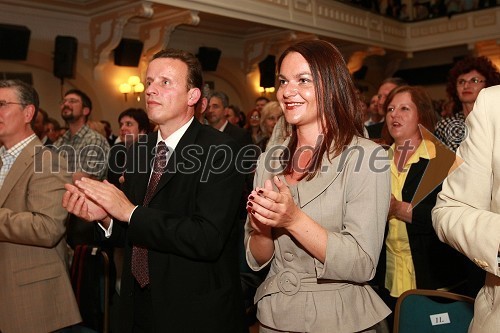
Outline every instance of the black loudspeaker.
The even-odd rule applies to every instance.
[[[138,67],[143,48],[143,44],[140,40],[130,39],[123,38],[115,49],[114,52],[114,64],[118,66],[125,66]]]
[[[75,37],[67,36],[56,36],[55,43],[54,59],[53,68],[53,74],[57,77],[61,79],[74,77],[75,68],[76,64],[77,48],[78,41]]]
[[[260,79],[260,87],[268,88],[273,87],[275,87],[275,73],[276,63],[275,61],[276,57],[271,55],[268,55],[264,60],[259,63]]]
[[[30,30],[25,26],[14,25],[4,24],[0,24],[0,59],[13,60],[26,60],[27,56],[28,49],[30,37]]]
[[[221,54],[221,50],[217,49],[218,48],[204,47],[200,47],[197,56],[201,64],[203,72],[204,71],[216,71]]]

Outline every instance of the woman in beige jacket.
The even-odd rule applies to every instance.
[[[277,96],[287,121],[291,126],[291,134],[281,146],[270,147],[261,157],[256,171],[255,188],[249,196],[247,207],[249,214],[246,226],[245,242],[249,266],[256,271],[270,264],[269,274],[256,293],[255,300],[258,304],[258,318],[261,324],[260,332],[374,332],[374,326],[391,312],[367,283],[374,275],[382,244],[390,196],[389,164],[387,154],[381,146],[362,138],[362,125],[354,86],[340,52],[328,42],[316,40],[300,42],[288,48],[279,59],[279,85]]]

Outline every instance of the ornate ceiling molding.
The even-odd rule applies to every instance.
[[[197,11],[179,9],[170,11],[163,16],[155,19],[145,24],[141,25],[139,32],[140,39],[144,42],[144,50],[141,57],[140,68],[145,68],[150,59],[155,53],[168,46],[172,32],[180,25],[191,25],[195,26],[199,24],[200,20]]]
[[[244,46],[244,58],[241,66],[245,73],[247,74],[253,71],[256,65],[263,60],[269,55],[279,55],[290,45],[301,40],[318,39],[316,35],[287,30],[285,31],[274,31],[270,33],[262,34],[246,40]]]
[[[487,57],[500,69],[500,40],[485,40],[481,41],[475,43],[474,48],[476,56],[483,56]]]
[[[110,53],[117,47],[123,35],[123,30],[125,26],[134,17],[149,18],[153,17],[154,11],[150,2],[141,2],[128,7],[122,7],[115,11],[111,11],[104,14],[93,17],[90,22],[90,30],[91,50],[92,60],[94,67],[94,75],[98,70],[98,68],[109,62]]]
[[[457,45],[469,45],[470,50],[474,48],[474,43],[478,40],[498,39],[500,36],[500,8],[495,7],[491,9],[457,15],[450,18],[441,18],[410,24],[408,30],[408,44],[411,51],[429,50],[427,49]]]
[[[380,47],[372,46],[362,50],[353,52],[349,57],[347,64],[348,69],[351,74],[361,69],[363,65],[364,61],[366,57],[375,55],[379,56],[383,56],[386,54],[386,50]]]

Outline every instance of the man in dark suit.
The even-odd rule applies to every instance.
[[[106,138],[110,147],[114,145],[116,140],[119,137],[112,132],[112,128],[110,122],[106,120],[100,120],[100,121],[104,126],[104,127],[106,134]]]
[[[75,186],[68,184],[63,204],[69,211],[87,220],[100,220],[99,225],[112,240],[125,238],[125,254],[121,288],[121,332],[237,332],[246,332],[240,283],[238,272],[237,233],[236,225],[238,204],[243,184],[243,176],[237,172],[235,165],[237,146],[230,138],[194,120],[194,110],[201,95],[202,79],[201,65],[192,54],[179,50],[167,49],[154,55],[148,67],[145,92],[148,118],[159,125],[159,131],[149,135],[146,142],[140,140],[128,150],[123,192],[107,182],[100,182],[86,178],[75,182]],[[164,142],[169,152],[155,156],[155,151],[160,151]],[[160,174],[155,191],[151,190]],[[156,161],[162,159],[163,165],[157,165]]]
[[[239,127],[234,125],[227,120],[227,116],[226,109],[229,104],[229,100],[226,94],[219,91],[215,91],[210,94],[208,98],[208,103],[205,115],[208,125],[232,138],[238,145],[238,153],[241,158],[238,160],[242,162],[238,167],[238,171],[246,175],[245,183],[246,185],[242,197],[243,199],[240,208],[240,217],[246,220],[246,204],[248,193],[253,189],[253,172],[255,169],[257,159],[260,154],[259,148],[252,142],[252,138],[249,132]]]
[[[246,220],[246,207],[247,197],[253,187],[253,172],[255,169],[257,159],[260,154],[259,148],[253,144],[251,136],[249,132],[239,127],[234,125],[227,120],[226,113],[226,109],[230,103],[227,96],[224,92],[215,91],[210,94],[208,98],[208,103],[205,115],[208,125],[232,138],[238,145],[238,150],[240,165],[238,165],[238,170],[245,175],[245,185],[240,202],[240,206],[239,213],[240,219]]]
[[[263,280],[265,274],[267,274],[267,269],[262,272],[253,272],[248,266],[245,259],[244,238],[244,226],[247,215],[246,206],[248,196],[253,188],[253,177],[257,159],[261,152],[258,146],[254,145],[250,133],[244,129],[234,125],[227,120],[226,108],[230,105],[226,94],[217,90],[209,95],[207,108],[205,115],[209,126],[224,133],[234,139],[239,144],[239,154],[241,163],[238,167],[239,171],[245,174],[245,185],[240,199],[240,203],[238,212],[239,222],[239,247],[238,251],[240,258],[240,276],[247,316],[246,320],[248,325],[252,325],[256,319],[255,314],[256,308],[253,301],[256,289]]]
[[[242,148],[253,143],[249,132],[241,128],[230,123],[227,119],[226,109],[229,105],[229,101],[227,96],[224,92],[216,91],[211,93],[208,99],[208,104],[205,115],[208,125],[230,136],[239,144],[241,149]]]

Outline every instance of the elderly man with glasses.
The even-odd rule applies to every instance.
[[[0,282],[0,331],[14,333],[54,332],[82,321],[68,275],[66,255],[65,228],[66,211],[61,205],[65,183],[71,179],[64,165],[59,165],[59,160],[51,149],[46,148],[35,134],[32,125],[39,109],[39,98],[34,88],[23,82],[16,80],[0,80],[0,140],[3,144],[0,149]]]

